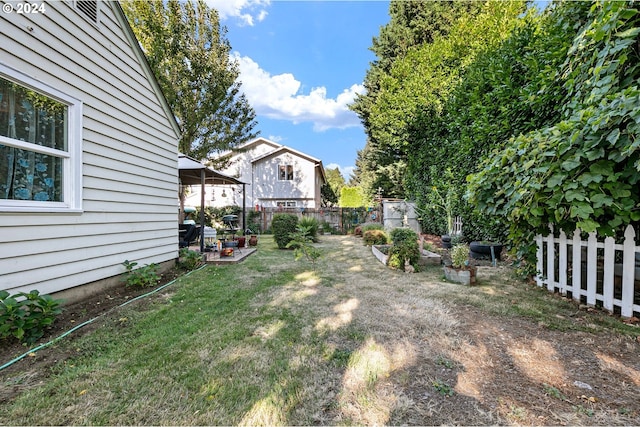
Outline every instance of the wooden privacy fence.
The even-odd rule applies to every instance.
[[[273,216],[278,213],[287,213],[295,215],[299,218],[303,216],[312,217],[316,218],[320,223],[325,222],[329,223],[334,230],[345,233],[351,228],[363,222],[381,222],[381,216],[378,209],[356,208],[325,207],[317,209],[309,208],[262,207],[260,210],[260,224],[263,231],[270,229]]]
[[[581,231],[576,229],[572,238],[568,238],[564,232],[560,232],[558,237],[554,237],[553,228],[548,236],[536,235],[537,251],[537,268],[538,274],[536,279],[538,286],[546,286],[549,291],[557,291],[564,295],[570,293],[572,298],[591,306],[600,306],[611,312],[619,312],[622,317],[631,317],[640,313],[640,250],[635,241],[636,232],[630,224],[625,230],[623,244],[616,244],[613,237],[607,237],[601,243],[595,232],[589,233],[587,241],[581,240]]]

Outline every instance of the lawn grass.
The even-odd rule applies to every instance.
[[[480,286],[468,287],[443,282],[441,268],[429,268],[413,275],[392,271],[378,263],[355,238],[334,236],[317,245],[324,254],[314,266],[304,261],[295,262],[292,251],[279,251],[269,237],[261,239],[258,252],[239,265],[208,266],[187,276],[140,304],[129,304],[102,321],[101,327],[89,335],[55,344],[72,348],[77,357],[57,364],[46,382],[29,387],[12,402],[0,404],[0,424],[41,425],[296,425],[416,423],[414,419],[405,417],[414,403],[390,385],[390,380],[402,385],[449,391],[448,378],[412,377],[410,369],[418,369],[417,360],[431,360],[446,377],[457,364],[451,359],[462,346],[456,311],[470,305],[492,316],[531,318],[550,328],[607,331],[610,323],[589,321],[583,325],[575,322],[576,306],[516,280],[506,268],[481,277]],[[475,423],[492,423],[496,420],[484,414],[466,420]],[[631,333],[619,320],[615,325],[617,332]],[[414,343],[428,339],[428,344],[419,350]]]
[[[305,284],[305,265],[293,262],[293,253],[279,251],[269,244],[262,244],[259,254],[238,265],[219,267],[210,266],[181,280],[142,311],[132,304],[105,321],[103,326],[90,336],[61,345],[73,345],[77,353],[76,358],[56,367],[51,381],[24,394],[10,406],[0,406],[0,418],[12,424],[148,424],[178,425],[288,424],[293,420],[305,424],[315,420],[290,413],[316,396],[309,396],[306,381],[318,363],[327,364],[323,357],[325,345],[318,332],[307,329],[307,319],[285,304],[270,304],[265,301],[274,289]]]

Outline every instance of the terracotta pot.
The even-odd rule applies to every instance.
[[[255,235],[251,235],[249,239],[249,246],[257,246],[258,240],[257,236]]]

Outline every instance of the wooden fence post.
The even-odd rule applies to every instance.
[[[634,294],[635,262],[635,255],[636,251],[635,240],[636,233],[632,226],[628,225],[625,231],[624,236],[625,238],[623,246],[623,265],[621,307],[621,316],[628,318],[633,317]]]
[[[559,237],[559,276],[558,281],[561,295],[566,296],[567,292],[567,240],[565,232],[561,230]]]
[[[597,241],[596,232],[589,233],[587,249],[587,305],[591,306],[595,306],[596,302],[597,274]]]
[[[614,281],[615,250],[615,241],[613,237],[610,236],[604,239],[604,254],[603,277],[603,306],[606,310],[613,311]]]
[[[575,229],[573,237],[572,250],[573,254],[572,261],[572,295],[573,299],[578,301],[581,299],[582,291],[582,258],[581,260],[582,252],[582,242],[580,236],[580,229]]]
[[[536,237],[537,252],[536,259],[536,280],[537,286],[542,287],[543,285],[544,270],[543,257],[543,238],[541,234],[538,234]]]
[[[553,227],[554,226],[550,225],[550,232],[547,239],[547,289],[553,293],[555,286],[555,249]]]

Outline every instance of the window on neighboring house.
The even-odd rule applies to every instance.
[[[276,204],[277,207],[296,207],[297,205],[296,201],[277,201]]]
[[[74,99],[0,64],[0,210],[65,210],[81,208],[81,158],[80,154],[81,124],[81,102]]]
[[[293,166],[291,165],[279,165],[279,172],[278,179],[281,180],[292,180],[294,179],[294,175]]]

